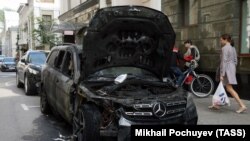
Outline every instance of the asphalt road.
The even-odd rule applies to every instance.
[[[71,133],[71,127],[62,120],[56,118],[52,116],[44,115],[41,114],[39,104],[40,97],[36,95],[34,96],[27,96],[24,94],[24,90],[16,87],[15,72],[0,72],[0,140],[3,141],[62,141],[67,140],[63,136],[69,137]]]

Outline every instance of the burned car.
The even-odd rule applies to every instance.
[[[171,51],[175,42],[175,33],[167,17],[163,13],[149,8],[137,6],[119,6],[100,9],[89,23],[83,38],[83,44],[80,48],[74,45],[62,45],[53,48],[47,60],[42,72],[41,95],[41,112],[46,114],[52,112],[61,116],[73,125],[73,134],[74,140],[81,141],[99,141],[101,136],[114,136],[120,141],[125,140],[129,140],[130,129],[131,125],[155,125],[178,124],[197,124],[197,113],[195,105],[190,94],[181,88],[176,89],[162,80],[169,68],[171,55]]]

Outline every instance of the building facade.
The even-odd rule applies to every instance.
[[[81,44],[82,40],[81,41],[83,35],[84,25],[86,26],[89,22],[89,21],[93,16],[98,9],[107,7],[112,6],[133,5],[145,6],[159,10],[161,10],[161,1],[159,0],[66,0],[61,2],[61,13],[62,13],[59,17],[60,22],[68,22],[73,24],[74,25],[81,25],[82,27],[81,29],[77,28],[71,31],[72,35],[73,36],[69,36],[65,34],[64,33],[64,38],[67,39],[73,38],[71,42],[78,44]]]
[[[237,69],[239,73],[246,73],[250,74],[250,68],[248,64],[250,63],[250,46],[249,42],[250,36],[250,12],[249,14],[250,6],[250,0],[220,0],[216,1],[212,0],[162,0],[162,10],[169,18],[176,32],[177,36],[176,41],[178,46],[182,47],[184,40],[190,39],[193,40],[194,44],[197,45],[201,53],[200,69],[204,71],[214,71],[218,65],[219,55],[221,47],[220,44],[220,36],[225,33],[231,34],[233,39],[235,42],[235,46],[238,53],[239,64]]]
[[[48,21],[52,21],[55,19],[57,19],[60,14],[60,0],[28,0],[27,3],[20,4],[18,11],[20,19],[19,24],[19,39],[18,41],[19,49],[24,51],[30,49],[36,50],[37,49],[45,49],[44,45],[43,45],[34,38],[34,30],[39,28],[38,27],[38,19],[42,19]]]
[[[183,42],[188,39],[191,39],[195,45],[200,49],[201,57],[199,64],[199,70],[208,74],[214,75],[216,69],[219,64],[219,56],[221,47],[220,44],[220,36],[225,33],[228,33],[232,35],[238,55],[237,75],[238,79],[238,91],[245,93],[249,93],[250,89],[249,87],[250,79],[250,26],[250,0],[86,0],[66,0],[61,3],[61,9],[62,13],[59,17],[59,21],[69,21],[75,23],[88,23],[96,11],[97,9],[110,6],[125,5],[138,5],[150,7],[161,11],[167,15],[176,33],[176,44],[184,52],[184,47]],[[82,35],[79,34],[80,40]],[[79,40],[80,44],[83,41]],[[77,36],[77,30],[75,35]]]
[[[17,35],[18,27],[16,26],[17,27],[12,27],[8,28],[7,33],[6,31],[5,41],[5,45],[6,47],[4,49],[4,54],[7,56],[11,57],[15,57],[16,56],[16,52],[17,44],[16,46],[17,40]]]
[[[201,54],[201,58],[199,63],[199,67],[200,71],[214,74],[216,69],[219,64],[220,56],[219,56],[221,47],[220,42],[220,36],[225,33],[231,34],[234,41],[238,56],[237,74],[237,78],[239,85],[236,87],[242,97],[246,98],[250,98],[248,94],[250,90],[249,86],[250,80],[250,21],[250,0],[162,0],[162,10],[169,18],[176,32],[177,37],[176,42],[177,46],[183,49],[184,47],[183,42],[188,39],[193,40],[193,43],[198,46]]]
[[[4,10],[4,22],[2,31],[1,36],[1,41],[2,45],[1,46],[2,54],[6,56],[12,56],[12,48],[16,48],[16,40],[13,38],[12,38],[16,31],[16,26],[18,26],[18,19],[19,21],[18,13],[14,11],[6,10]]]

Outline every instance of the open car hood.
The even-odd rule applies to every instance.
[[[143,68],[155,74],[159,77],[161,77],[165,74],[167,69],[169,68],[171,56],[171,51],[175,42],[175,33],[166,15],[159,11],[144,7],[138,6],[120,6],[118,7],[112,7],[100,9],[92,19],[87,28],[83,38],[83,65],[84,75],[87,76],[99,70],[110,67],[127,66]]]

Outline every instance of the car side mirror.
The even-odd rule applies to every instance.
[[[21,59],[22,64],[23,63],[27,63],[25,61],[25,59]]]

